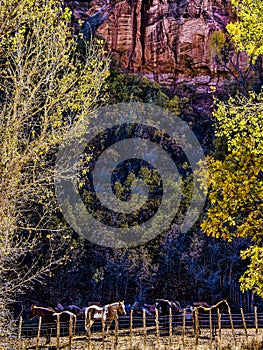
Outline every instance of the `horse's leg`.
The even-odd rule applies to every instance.
[[[216,321],[215,319],[212,319],[212,336],[214,339],[217,334],[217,330],[216,332],[217,328]]]
[[[49,344],[51,340],[51,338],[52,328],[47,328],[46,331],[47,336],[46,337],[46,344]]]
[[[112,321],[113,320],[109,319],[107,320],[106,321],[106,333],[108,336],[109,332],[110,326],[112,322]]]
[[[193,317],[193,321],[194,333],[195,335],[197,331],[200,336],[201,334],[201,330],[199,322],[198,323],[196,328],[196,320],[194,314]]]
[[[217,336],[217,322],[215,319],[214,324],[214,336]]]
[[[91,334],[91,328],[94,322],[93,320],[88,320],[88,321],[85,328],[86,328],[87,334],[87,336],[90,336]]]
[[[105,328],[105,322],[102,318],[102,337],[104,339],[102,339],[104,343]]]

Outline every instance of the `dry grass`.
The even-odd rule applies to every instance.
[[[116,349],[117,350],[184,350],[182,349],[189,350],[195,349],[195,339],[193,332],[190,330],[185,334],[184,345],[181,333],[175,334],[170,339],[168,335],[161,335],[158,344],[156,334],[147,334],[147,338],[144,338],[141,332],[134,333],[131,345],[129,336],[119,334],[118,341],[118,345],[114,344],[115,340],[113,333],[106,337],[105,336],[104,350]],[[221,343],[217,336],[211,343],[209,330],[204,330],[199,337],[198,347],[196,349],[201,350],[211,349],[216,350],[263,350],[263,330],[260,330],[260,333],[258,337],[258,345],[255,341],[255,331],[252,329],[248,331],[248,342],[247,342],[244,329],[235,329],[236,343],[235,343],[231,329],[223,329],[222,332]],[[91,339],[89,348],[88,344],[88,340],[86,336],[75,336],[71,348],[73,350],[101,350],[103,349],[101,333],[93,333]],[[57,344],[56,339],[54,336],[49,345],[45,345],[45,338],[40,338],[39,346],[39,350],[57,350]],[[21,350],[36,349],[36,338],[31,339],[22,339],[21,344]],[[65,337],[60,339],[60,345],[59,349],[69,349],[69,345],[68,338]],[[18,349],[18,343],[16,340],[11,347],[0,348],[1,350]]]

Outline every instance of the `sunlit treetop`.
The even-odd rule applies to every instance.
[[[263,155],[263,140],[262,136],[263,124],[263,95],[250,92],[248,96],[237,95],[229,98],[227,103],[218,103],[216,111],[212,114],[216,120],[216,136],[223,137],[227,141],[228,151],[231,152],[242,152],[242,149],[246,149],[250,153],[254,155],[261,156]]]
[[[263,0],[232,0],[232,4],[235,11],[239,19],[233,23],[229,23],[227,26],[227,30],[230,35],[233,42],[235,44],[238,51],[246,51],[253,61],[255,61],[259,54],[263,54],[263,29],[262,31],[263,23]]]

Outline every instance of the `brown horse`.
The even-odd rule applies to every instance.
[[[63,311],[69,311],[73,313],[78,317],[80,317],[80,318],[84,316],[84,312],[83,309],[82,309],[79,307],[75,305],[69,305],[65,307]]]
[[[212,306],[210,307],[200,306],[194,307],[193,312],[193,321],[195,331],[196,329],[196,324],[195,326],[196,319],[195,314],[197,311],[198,317],[198,331],[201,335],[200,322],[202,325],[202,320],[206,319],[207,320],[211,311],[212,323],[212,329],[213,337],[216,336],[217,327],[218,323],[218,311],[221,315],[224,312],[229,312],[229,305],[226,300],[223,300]]]
[[[37,316],[41,317],[42,321],[42,324],[47,324],[48,326],[46,330],[46,343],[49,343],[50,341],[52,330],[52,325],[54,328],[54,319],[53,315],[55,312],[55,310],[49,307],[50,308],[41,307],[34,305],[32,305],[28,319],[31,320],[35,317]]]
[[[52,314],[53,319],[57,322],[58,318],[59,320],[59,322],[70,322],[70,319],[72,319],[72,324],[73,334],[75,334],[76,324],[77,316],[72,312],[65,310],[61,311],[63,312],[57,312]]]
[[[90,332],[90,329],[94,322],[98,320],[102,321],[102,326],[103,332],[106,324],[106,334],[108,334],[110,326],[112,322],[115,318],[115,315],[126,315],[126,313],[124,301],[120,301],[110,304],[103,306],[105,307],[100,307],[96,305],[92,305],[86,308],[85,311],[85,328],[89,336]]]
[[[192,306],[194,307],[198,307],[202,306],[201,307],[209,308],[212,306],[205,302],[193,302]]]
[[[177,301],[170,301],[166,299],[157,299],[156,302],[156,309],[160,311],[161,315],[165,316],[168,315],[169,315],[170,311],[169,311],[171,307],[172,314],[177,315],[175,314],[179,314],[181,307],[180,308],[180,303]]]

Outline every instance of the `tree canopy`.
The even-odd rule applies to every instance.
[[[225,144],[225,153],[218,156],[217,152],[208,158],[210,173],[209,207],[207,217],[202,224],[203,230],[209,235],[223,238],[230,241],[238,237],[249,238],[251,243],[249,247],[241,252],[241,257],[250,259],[247,270],[240,279],[242,291],[250,289],[261,297],[263,296],[263,276],[262,272],[263,258],[263,243],[262,238],[263,216],[263,104],[263,93],[256,94],[251,91],[246,96],[239,94],[233,97],[229,97],[227,101],[217,102],[213,115],[215,122],[217,143]],[[238,50],[246,50],[249,56],[255,60],[259,54],[263,54],[263,38],[262,34],[263,14],[263,5],[261,1],[253,1],[249,0],[237,1],[233,0],[232,2],[237,12],[238,18],[237,22],[231,23],[226,27]]]
[[[231,37],[231,40],[235,43],[237,50],[246,51],[249,56],[255,61],[259,54],[263,54],[263,33],[262,29],[263,19],[263,4],[261,0],[232,0],[232,4],[235,11],[238,17],[238,20],[227,25],[227,30]]]
[[[71,13],[68,8],[62,9],[60,1],[56,0],[43,1],[39,0],[35,1],[28,0],[14,1],[9,0],[1,2],[0,13],[0,101],[0,143],[1,147],[0,170],[0,308],[0,331],[1,335],[10,333],[11,320],[8,316],[8,305],[16,301],[17,297],[35,281],[42,283],[44,274],[49,274],[53,264],[61,260],[58,251],[59,242],[66,242],[70,249],[70,235],[64,230],[62,235],[63,222],[56,219],[57,210],[53,187],[53,167],[57,147],[71,126],[90,112],[96,105],[101,87],[108,74],[108,62],[102,47],[94,42],[86,43],[85,59],[79,54],[77,37],[73,35],[71,24]],[[43,252],[45,259],[41,258]]]

